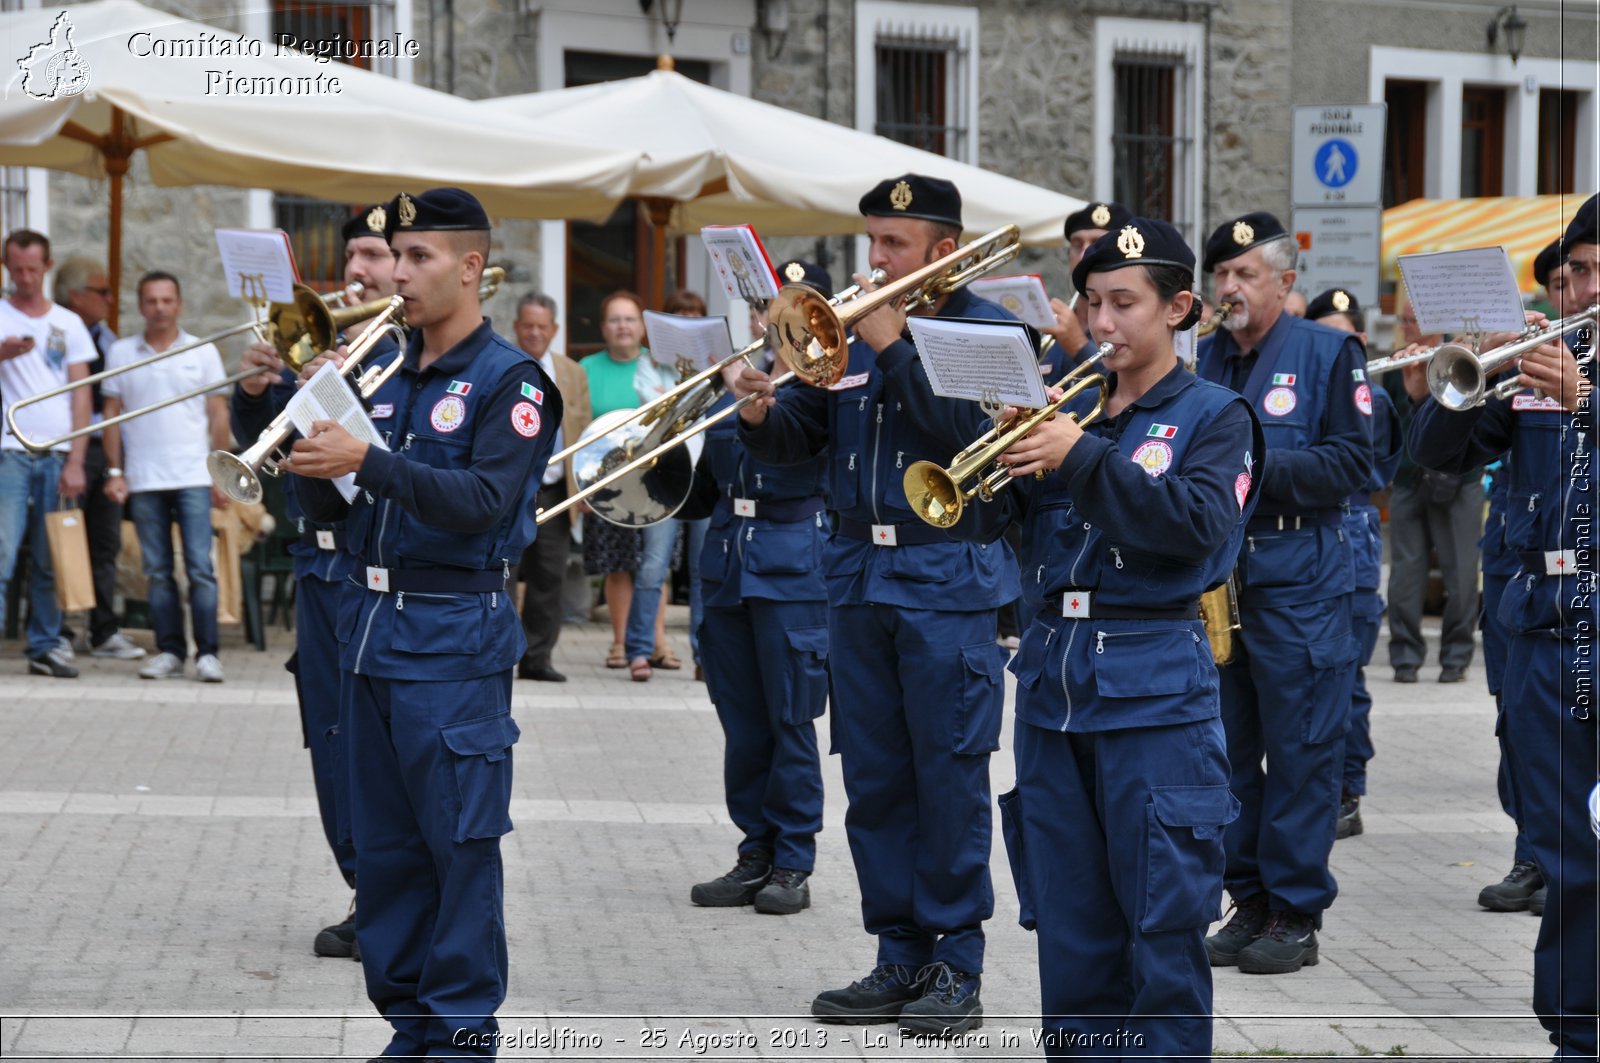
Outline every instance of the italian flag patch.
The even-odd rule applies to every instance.
[[[472,387],[472,383],[458,380],[454,380],[447,386],[447,393],[455,395],[464,396],[468,395]]]
[[[1274,374],[1272,380],[1273,386],[1293,386],[1295,383],[1295,374]]]
[[[1174,438],[1178,430],[1177,426],[1162,424],[1153,424],[1148,428],[1147,436],[1156,438],[1169,439]]]
[[[521,394],[534,402],[542,405],[544,394],[541,390],[529,383],[523,382],[521,385]]]
[[[1362,369],[1354,369],[1352,372],[1352,377],[1355,382],[1360,383],[1366,382],[1366,372]]]

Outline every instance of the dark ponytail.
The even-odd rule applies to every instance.
[[[1170,304],[1179,293],[1188,291],[1195,295],[1189,312],[1176,327],[1177,331],[1184,331],[1192,328],[1199,323],[1203,312],[1203,305],[1198,293],[1193,293],[1193,274],[1188,270],[1178,265],[1145,265],[1144,268],[1161,301]]]

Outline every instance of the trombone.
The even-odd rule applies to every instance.
[[[1196,339],[1209,335],[1220,327],[1223,320],[1233,311],[1235,303],[1227,301],[1219,303],[1214,309],[1211,318],[1195,328],[1194,333]]]
[[[1063,389],[1063,394],[1037,411],[1023,412],[1003,424],[997,424],[954,457],[948,470],[931,461],[915,461],[904,473],[903,484],[908,503],[917,516],[934,527],[950,528],[960,521],[968,501],[975,497],[987,503],[1013,479],[1007,466],[998,464],[999,457],[1089,388],[1098,388],[1095,405],[1084,414],[1066,413],[1081,426],[1091,423],[1103,413],[1107,397],[1105,375],[1092,371],[1115,349],[1111,343],[1100,343],[1095,352],[1058,381],[1055,386]]]
[[[276,348],[282,360],[298,369],[312,359],[317,351],[330,347],[341,329],[379,313],[385,300],[330,309],[327,301],[308,286],[296,284],[293,301],[268,303],[265,318],[253,320],[48,390],[16,402],[6,411],[6,420],[12,434],[27,450],[44,453],[62,444],[149,413],[227,387],[264,371],[260,367],[239,371],[217,381],[45,440],[32,440],[18,430],[16,415],[19,410],[216,342],[252,330]]]
[[[1439,405],[1454,411],[1471,409],[1493,398],[1507,398],[1524,389],[1516,374],[1494,386],[1489,386],[1488,378],[1516,362],[1525,353],[1600,320],[1600,305],[1592,305],[1585,310],[1554,321],[1543,327],[1528,326],[1516,339],[1481,353],[1460,342],[1445,343],[1439,347],[1428,365],[1428,383],[1430,394]],[[1594,360],[1593,348],[1577,358],[1580,365]]]
[[[296,430],[287,409],[278,414],[249,449],[237,455],[225,450],[212,451],[207,460],[208,470],[216,486],[236,502],[253,503],[261,500],[263,493],[261,474],[279,475],[283,447]],[[403,299],[397,295],[384,301],[383,309],[372,320],[350,349],[338,370],[340,376],[347,376],[355,370],[383,337],[393,335],[403,348],[406,337],[396,320],[402,313]],[[369,397],[403,364],[403,357],[395,357],[387,367],[373,366],[356,381],[355,388],[363,400]]]

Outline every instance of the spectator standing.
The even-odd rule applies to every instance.
[[[190,622],[196,653],[196,678],[204,682],[223,682],[223,670],[218,657],[217,585],[211,557],[211,506],[226,506],[226,497],[212,485],[205,461],[210,451],[229,447],[227,394],[219,391],[173,404],[105,430],[104,442],[108,464],[106,493],[118,503],[127,503],[139,539],[158,654],[138,672],[143,679],[181,678],[188,652],[174,570],[172,526],[178,524],[189,587]],[[225,376],[217,347],[206,343],[105,381],[105,417],[113,418],[125,408],[141,408]],[[139,279],[137,305],[146,325],[141,334],[116,341],[106,361],[110,369],[196,342],[179,324],[182,307],[180,282],[170,273],[152,271]],[[122,471],[125,444],[127,466]]]
[[[26,650],[30,673],[60,678],[76,678],[70,645],[61,639],[62,618],[56,599],[44,516],[63,498],[77,498],[84,493],[87,440],[84,436],[41,453],[31,452],[12,434],[8,417],[0,439],[0,622],[24,537],[30,538],[29,609]],[[48,238],[33,230],[20,229],[8,234],[0,248],[0,259],[15,291],[0,304],[0,391],[7,406],[87,376],[95,354],[94,343],[79,317],[44,297],[43,281],[53,265]],[[17,412],[18,429],[30,440],[52,439],[89,424],[91,404],[87,389],[80,388]]]

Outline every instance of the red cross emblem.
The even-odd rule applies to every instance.
[[[1566,563],[1565,558],[1558,558],[1556,562],[1556,567],[1560,568],[1564,567]]]
[[[1079,609],[1081,605],[1080,600],[1075,596],[1070,603],[1070,607],[1074,610]]]
[[[879,531],[879,538],[882,540],[886,540],[888,536],[886,531]]]
[[[520,435],[526,438],[533,438],[538,435],[541,427],[541,421],[537,408],[530,402],[524,401],[516,404],[513,408],[510,415],[513,428]]]

